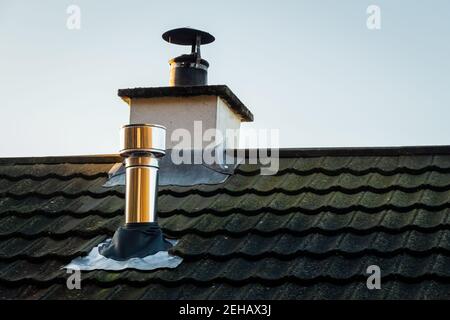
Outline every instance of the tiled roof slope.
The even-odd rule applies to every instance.
[[[258,165],[241,165],[224,184],[192,187],[162,187],[159,196],[160,222],[167,235],[178,238],[179,242],[172,252],[185,258],[177,269],[165,269],[148,272],[138,271],[108,272],[104,271],[82,272],[82,290],[67,290],[66,285],[67,274],[61,267],[75,257],[85,254],[94,246],[110,236],[123,221],[124,187],[102,188],[108,177],[108,170],[121,158],[115,157],[0,159],[0,298],[56,299],[60,298],[197,299],[308,299],[450,298],[450,147],[434,149],[387,150],[295,151],[283,152],[278,174],[274,176],[260,176]],[[366,268],[374,263],[382,269],[382,289],[369,291],[366,286]]]

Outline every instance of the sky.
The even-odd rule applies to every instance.
[[[40,1],[0,0],[0,157],[93,154],[117,153],[119,146],[119,128],[128,122],[129,108],[117,95],[118,88],[164,86],[168,85],[169,69],[168,60],[189,50],[185,47],[171,45],[161,40],[161,34],[169,29],[188,26],[208,31],[216,37],[215,43],[202,47],[202,56],[210,62],[209,84],[227,84],[255,115],[254,123],[242,125],[244,129],[279,129],[280,147],[297,147],[436,145],[450,144],[450,18],[450,1],[363,0],[223,1],[177,1],[46,0]],[[80,30],[67,29],[67,7],[75,4],[81,9]],[[367,29],[367,7],[376,4],[381,12],[380,30]]]

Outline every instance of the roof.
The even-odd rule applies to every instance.
[[[117,272],[95,271],[82,273],[81,290],[67,290],[66,285],[67,274],[61,267],[109,237],[123,221],[124,187],[103,188],[110,168],[121,159],[116,156],[0,159],[0,298],[50,299],[54,298],[201,299],[361,299],[450,298],[450,147],[427,148],[281,150],[280,171],[275,176],[261,176],[258,165],[242,164],[224,184],[187,187],[162,187],[158,193],[160,223],[167,235],[180,239],[172,252],[183,257],[184,261],[176,269],[161,269],[148,272],[132,270]],[[367,267],[375,264],[381,268],[381,290],[366,289]]]
[[[255,119],[251,112],[231,90],[227,85],[207,85],[205,86],[183,86],[161,87],[131,88],[118,90],[118,94],[121,98],[126,99],[149,98],[174,97],[184,97],[201,96],[205,95],[210,96],[218,96],[222,98],[236,114],[238,114],[243,122],[251,122]]]

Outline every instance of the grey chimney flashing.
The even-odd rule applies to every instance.
[[[242,122],[251,122],[255,119],[251,112],[231,90],[227,85],[208,85],[206,86],[182,86],[160,87],[144,87],[121,89],[118,90],[118,96],[120,97],[128,103],[130,99],[149,98],[174,97],[212,96],[218,96],[223,99],[236,114],[240,116]]]

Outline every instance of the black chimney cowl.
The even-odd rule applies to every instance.
[[[170,67],[170,75],[169,86],[203,86],[208,84],[207,78],[207,74],[209,63],[205,60],[201,58],[200,45],[205,44],[209,44],[215,40],[214,36],[206,32],[199,30],[188,28],[180,28],[165,32],[162,36],[165,41],[174,44],[191,46],[191,53],[182,55],[174,58],[169,61]]]

